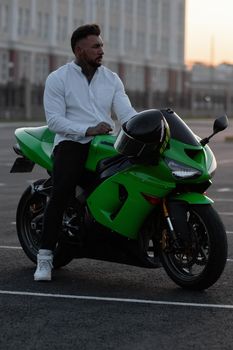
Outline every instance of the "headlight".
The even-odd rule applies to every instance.
[[[178,179],[187,178],[195,178],[201,175],[201,171],[195,168],[187,166],[183,164],[178,162],[171,159],[166,158],[165,160],[169,168],[171,169],[172,173],[173,176]]]
[[[217,163],[215,158],[213,155],[212,160],[210,166],[208,170],[209,174],[212,176],[213,176],[217,167]]]

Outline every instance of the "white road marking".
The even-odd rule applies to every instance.
[[[40,293],[27,292],[21,291],[16,291],[0,290],[0,294],[5,295],[29,296],[36,297],[52,298],[59,299],[66,299],[81,300],[98,301],[109,302],[128,303],[141,304],[160,305],[181,306],[185,306],[203,308],[208,308],[229,309],[233,309],[233,305],[227,304],[208,304],[200,303],[178,302],[165,301],[155,300],[137,299],[123,298],[103,297],[93,296],[89,296],[66,294],[62,294]]]
[[[219,215],[232,216],[233,214],[233,212],[218,212]]]
[[[3,166],[4,166],[8,167],[13,165],[13,162],[9,163],[10,162],[6,163],[8,162],[0,162],[0,165]]]
[[[22,247],[18,246],[10,246],[0,245],[0,249],[9,249],[18,250],[22,250]]]
[[[0,183],[0,187],[2,187],[6,186],[6,183]]]
[[[231,198],[226,199],[228,198],[211,198],[215,201],[213,202],[233,202],[233,199]]]
[[[216,163],[221,164],[225,164],[232,163],[233,161],[233,159],[224,159],[222,160],[218,160],[218,162]]]
[[[231,192],[232,190],[232,188],[221,188],[217,189],[217,192]]]

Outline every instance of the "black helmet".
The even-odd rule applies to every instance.
[[[161,111],[155,109],[151,109],[140,112],[133,117],[127,122],[123,125],[118,135],[114,145],[115,149],[120,153],[132,157],[137,157],[141,159],[146,161],[151,160],[163,152],[167,146],[170,137],[170,133],[169,126]]]

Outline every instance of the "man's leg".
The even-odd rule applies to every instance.
[[[35,280],[51,280],[51,275],[53,252],[57,243],[61,229],[63,216],[64,211],[71,197],[74,193],[76,185],[79,183],[84,171],[86,161],[89,149],[89,144],[82,144],[71,141],[63,141],[55,148],[54,163],[52,177],[53,187],[51,195],[44,214],[43,232],[42,236],[41,245],[38,256],[38,266],[34,276]],[[46,256],[45,263],[40,264],[45,267],[48,266],[48,270],[44,269],[44,272],[40,272],[39,266],[40,256],[43,260]]]

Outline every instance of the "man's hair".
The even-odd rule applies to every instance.
[[[96,24],[86,24],[77,28],[73,33],[71,37],[71,47],[73,52],[75,53],[75,49],[76,43],[82,39],[83,39],[90,35],[94,35],[99,36],[101,32],[100,27]]]

